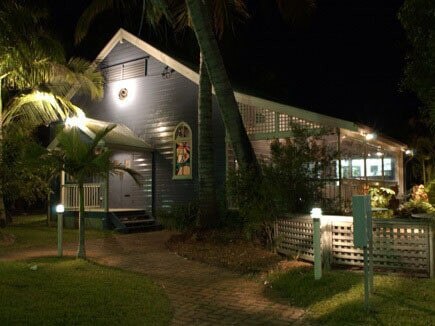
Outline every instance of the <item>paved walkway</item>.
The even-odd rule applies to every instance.
[[[171,233],[167,231],[133,234],[125,235],[115,235],[109,238],[87,241],[87,255],[90,260],[106,265],[146,274],[159,285],[163,287],[170,299],[174,314],[173,325],[280,325],[301,324],[301,317],[305,311],[290,306],[284,303],[278,303],[265,298],[262,293],[265,286],[257,278],[251,279],[226,270],[186,259],[171,252],[165,247],[166,240],[170,237]],[[38,256],[55,255],[56,250],[36,250],[1,258],[4,259],[24,259]],[[74,256],[75,246],[66,246],[65,254]]]

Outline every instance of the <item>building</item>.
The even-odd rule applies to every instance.
[[[94,103],[75,97],[90,118],[83,127],[83,132],[91,138],[94,131],[110,122],[119,124],[115,133],[106,140],[107,146],[113,150],[113,159],[141,172],[143,176],[143,184],[139,188],[128,176],[116,175],[104,180],[89,180],[85,203],[88,209],[108,214],[129,210],[145,210],[154,214],[161,209],[166,209],[180,203],[187,203],[196,197],[198,176],[197,163],[197,111],[198,73],[185,65],[124,30],[120,29],[101,52],[96,60],[106,77],[105,96],[101,102]],[[337,157],[334,161],[332,171],[324,177],[323,197],[337,202],[340,207],[349,208],[352,194],[360,193],[370,184],[397,187],[399,195],[403,195],[404,186],[403,165],[403,156],[406,146],[392,139],[375,134],[371,129],[354,123],[267,100],[238,92],[234,92],[248,134],[257,156],[268,156],[270,143],[273,139],[291,137],[294,124],[310,129],[323,129],[328,131],[322,138],[323,144],[337,149]],[[217,105],[214,100],[213,118],[215,175],[218,187],[217,192],[223,194],[227,169],[235,163]],[[76,189],[64,175],[61,181],[63,202],[68,210],[76,210]]]

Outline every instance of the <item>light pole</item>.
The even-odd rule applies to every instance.
[[[65,209],[63,204],[59,204],[56,206],[56,210],[58,219],[57,223],[58,239],[57,247],[58,251],[58,257],[62,257],[63,251],[62,245],[63,231],[63,214]]]
[[[407,167],[409,162],[414,158],[414,150],[412,149],[408,149],[404,151],[406,156],[404,166],[404,192],[405,196],[406,196],[408,188],[407,177],[408,171]]]
[[[320,220],[322,216],[322,212],[321,208],[313,208],[311,211],[311,217],[313,220],[313,242],[314,264],[314,276],[315,280],[321,279],[322,275],[322,268],[321,245],[321,237],[320,224]]]

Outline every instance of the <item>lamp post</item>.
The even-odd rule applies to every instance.
[[[313,220],[313,242],[314,264],[314,276],[315,280],[321,279],[322,275],[322,270],[321,243],[320,220],[322,216],[322,212],[321,208],[313,208],[311,211],[311,217]]]
[[[407,175],[408,174],[407,167],[408,163],[414,158],[414,150],[412,149],[408,149],[404,151],[406,156],[404,166],[404,193],[406,196],[408,188]]]
[[[65,209],[63,204],[59,204],[56,206],[56,210],[58,219],[57,223],[58,239],[57,247],[58,251],[58,257],[62,257],[63,251],[62,245],[63,231],[63,214]]]

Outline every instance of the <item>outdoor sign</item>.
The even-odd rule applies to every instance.
[[[352,196],[352,205],[354,233],[354,246],[356,247],[363,248],[364,262],[364,297],[365,307],[368,312],[369,309],[369,293],[373,293],[373,251],[372,230],[373,232],[372,221],[371,196],[369,195]]]
[[[370,195],[362,195],[358,196],[352,196],[352,206],[354,231],[354,246],[361,248],[366,247],[368,244],[369,232],[367,232],[369,224],[371,224],[367,215],[371,215],[370,208]]]

